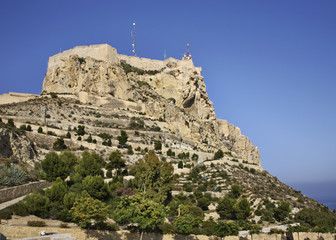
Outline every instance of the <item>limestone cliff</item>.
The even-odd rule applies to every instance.
[[[153,118],[160,119],[167,122],[169,130],[182,138],[189,138],[197,142],[197,147],[204,150],[222,149],[226,153],[245,161],[255,164],[260,165],[259,151],[246,136],[242,135],[239,129],[226,121],[217,119],[214,111],[213,104],[208,97],[205,84],[201,75],[201,68],[194,66],[192,60],[179,60],[170,58],[163,61],[120,55],[115,49],[108,45],[81,46],[50,57],[47,72],[43,84],[42,95],[51,92],[76,95],[83,102],[107,108],[116,101],[128,101],[133,108],[145,113]]]
[[[12,159],[13,162],[24,162],[33,165],[32,162],[36,159],[37,153],[35,149],[34,143],[27,137],[25,135],[13,130],[4,128],[0,128],[0,158],[5,159]]]

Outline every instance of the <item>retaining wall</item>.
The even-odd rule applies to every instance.
[[[87,238],[93,240],[121,240],[125,239],[136,240],[140,239],[140,235],[137,233],[132,233],[128,231],[119,231],[115,232],[105,231],[99,231],[91,230],[86,233],[86,231],[82,229],[78,228],[63,228],[41,227],[10,226],[0,225],[0,232],[6,235],[8,239],[24,238],[29,237],[34,237],[39,236],[42,230],[48,233],[57,233],[59,234],[70,233],[72,237],[83,240]],[[151,233],[142,235],[144,240],[154,239],[165,240],[214,240],[218,239],[231,240],[287,240],[286,234],[276,234],[272,235],[266,234],[258,234],[242,236],[230,236],[222,238],[217,237],[213,236],[195,235],[166,235]],[[318,233],[293,233],[293,240],[335,240],[336,234],[332,234],[328,233],[324,234]]]
[[[0,203],[6,202],[25,195],[31,193],[37,189],[40,188],[45,188],[51,185],[52,184],[48,182],[43,180],[41,181],[28,183],[23,185],[13,187],[2,189],[0,189]]]

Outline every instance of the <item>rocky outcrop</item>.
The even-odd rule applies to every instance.
[[[37,151],[36,153],[35,147],[32,141],[24,135],[16,131],[9,129],[4,128],[0,128],[0,157],[3,158],[9,158],[13,160],[18,162],[20,161],[28,163],[29,165],[33,165],[34,164],[30,164],[35,160],[37,156]]]
[[[120,104],[120,100],[130,102],[126,105],[156,119],[162,119],[168,123],[169,130],[179,136],[183,142],[183,137],[192,139],[198,143],[198,148],[208,152],[217,149],[221,149],[228,154],[254,164],[260,165],[259,152],[246,136],[242,135],[239,129],[223,120],[216,119],[213,104],[208,97],[200,67],[195,67],[191,59],[179,60],[171,58],[162,61],[128,56],[117,54],[117,50],[108,45],[104,45],[81,46],[50,57],[47,72],[43,84],[42,95],[51,92],[76,95],[82,102],[101,107],[108,107],[116,103]]]

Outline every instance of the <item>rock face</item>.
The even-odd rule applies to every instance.
[[[0,128],[0,157],[3,158],[10,158],[13,160],[25,162],[29,163],[35,159],[36,159],[37,152],[36,151],[33,143],[24,135],[18,133],[9,129],[4,128]]]
[[[195,67],[191,59],[181,60],[170,58],[163,61],[120,55],[115,49],[107,44],[88,46],[80,46],[56,55],[49,58],[48,70],[43,83],[42,95],[51,92],[76,95],[84,103],[106,107],[121,100],[130,102],[133,108],[150,116],[167,122],[170,130],[181,138],[186,137],[198,142],[198,147],[204,150],[215,149],[221,149],[227,153],[250,163],[260,165],[259,151],[249,140],[246,136],[243,136],[238,128],[223,120],[216,119],[213,103],[208,98],[200,67]]]

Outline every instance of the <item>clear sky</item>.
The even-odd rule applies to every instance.
[[[138,1],[34,0],[30,1],[2,0],[0,10],[0,94],[12,91],[19,92],[40,93],[44,76],[47,68],[48,57],[62,51],[81,45],[108,43],[117,49],[119,53],[131,55],[131,22],[136,21],[137,33],[137,56],[163,60],[164,52],[170,57],[181,59],[188,42],[195,65],[203,67],[203,74],[209,96],[214,104],[217,116],[239,127],[260,150],[262,166],[285,183],[298,182],[319,182],[336,180],[336,105],[335,83],[336,69],[336,0],[283,0],[279,1],[259,0],[183,1],[179,0],[161,1]]]

